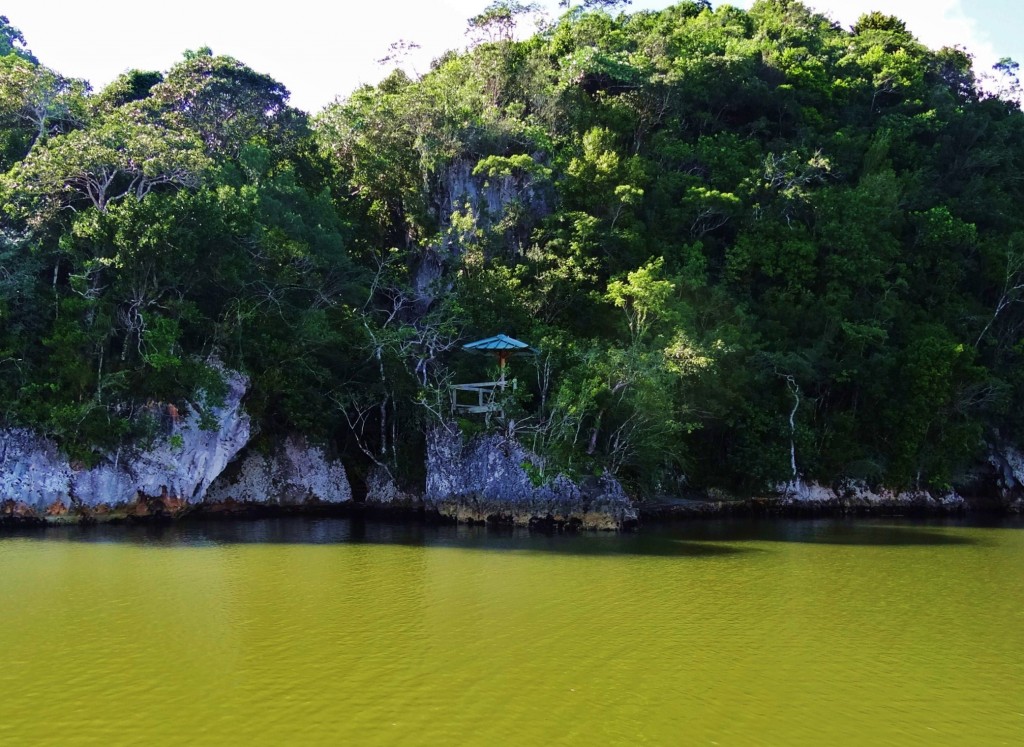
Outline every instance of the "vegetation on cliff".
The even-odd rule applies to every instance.
[[[195,403],[218,396],[216,358],[253,379],[247,407],[264,434],[299,432],[332,442],[353,461],[409,477],[422,468],[425,428],[450,417],[448,383],[486,377],[488,361],[458,353],[460,343],[502,331],[528,341],[544,355],[512,362],[519,384],[499,423],[560,468],[584,474],[608,469],[641,491],[674,491],[684,484],[754,489],[794,477],[942,487],[965,478],[990,443],[1024,441],[1024,272],[1024,123],[1014,62],[1003,62],[984,89],[963,50],[927,50],[894,17],[870,13],[848,31],[792,0],[759,0],[749,11],[685,1],[659,12],[619,13],[612,2],[575,7],[522,41],[512,32],[532,8],[499,1],[471,21],[472,48],[446,54],[415,80],[400,70],[311,116],[289,107],[286,88],[233,58],[195,50],[165,74],[132,70],[99,92],[44,66],[5,18],[0,36],[0,166],[5,207],[0,244],[0,418],[47,433],[83,462],[146,429],[146,402]]]

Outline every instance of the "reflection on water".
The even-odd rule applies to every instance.
[[[629,534],[542,535],[519,531],[336,519],[294,519],[108,527],[73,527],[0,535],[0,657],[0,744],[281,744],[637,744],[1017,744],[1024,733],[1024,524],[840,520],[691,522]]]
[[[669,557],[730,554],[748,550],[719,542],[696,542],[678,535],[659,532],[623,534],[606,533],[548,534],[521,529],[368,521],[362,518],[289,518],[234,522],[216,521],[118,526],[59,527],[28,532],[21,535],[39,540],[138,544],[153,547],[197,547],[237,544],[360,544],[442,548],[446,547],[464,550],[541,552],[587,555],[633,554]]]
[[[311,544],[360,543],[490,550],[514,550],[578,554],[676,555],[671,546],[716,543],[705,548],[709,554],[740,552],[745,548],[723,544],[749,541],[810,543],[840,545],[929,545],[974,544],[981,541],[980,529],[1024,529],[1024,517],[1002,517],[996,520],[952,518],[927,520],[839,518],[790,520],[756,519],[687,520],[647,527],[639,532],[558,534],[515,528],[369,520],[359,516],[348,518],[291,517],[245,521],[220,521],[216,520],[118,525],[69,526],[11,531],[0,535],[54,541],[127,543],[154,546],[194,546],[261,543],[286,544]],[[972,530],[958,533],[950,529]]]

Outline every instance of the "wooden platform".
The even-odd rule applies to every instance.
[[[510,381],[493,381],[451,385],[452,397],[452,408],[454,412],[470,414],[485,414],[495,412],[502,412],[502,406],[495,401],[497,393],[503,391],[508,387],[515,391],[518,383],[514,379]],[[469,392],[476,395],[475,402],[468,404],[459,401],[459,392]]]

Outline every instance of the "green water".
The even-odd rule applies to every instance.
[[[1024,527],[841,521],[703,522],[629,536],[552,537],[329,520],[264,522],[144,528],[71,529],[0,537],[0,744],[311,744],[566,745],[1024,744]]]

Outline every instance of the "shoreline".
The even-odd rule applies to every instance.
[[[98,516],[86,510],[80,513],[70,512],[57,516],[19,515],[11,511],[9,506],[0,505],[0,530],[39,529],[74,526],[121,525],[137,526],[202,522],[243,522],[282,518],[356,518],[414,525],[466,525],[505,529],[518,526],[507,517],[498,516],[482,521],[459,521],[423,506],[392,506],[352,501],[339,504],[319,503],[286,505],[246,502],[208,506],[199,505],[175,512],[148,509],[145,513],[122,512]],[[755,498],[731,501],[707,501],[684,499],[635,504],[639,519],[618,531],[627,533],[679,522],[696,522],[726,518],[795,519],[838,518],[906,518],[923,519],[973,516],[995,518],[1020,516],[1020,512],[1008,506],[988,505],[973,506],[828,504],[822,503],[793,504]],[[571,521],[561,521],[549,516],[531,521],[524,529],[546,534],[611,533],[616,531],[590,529]]]

